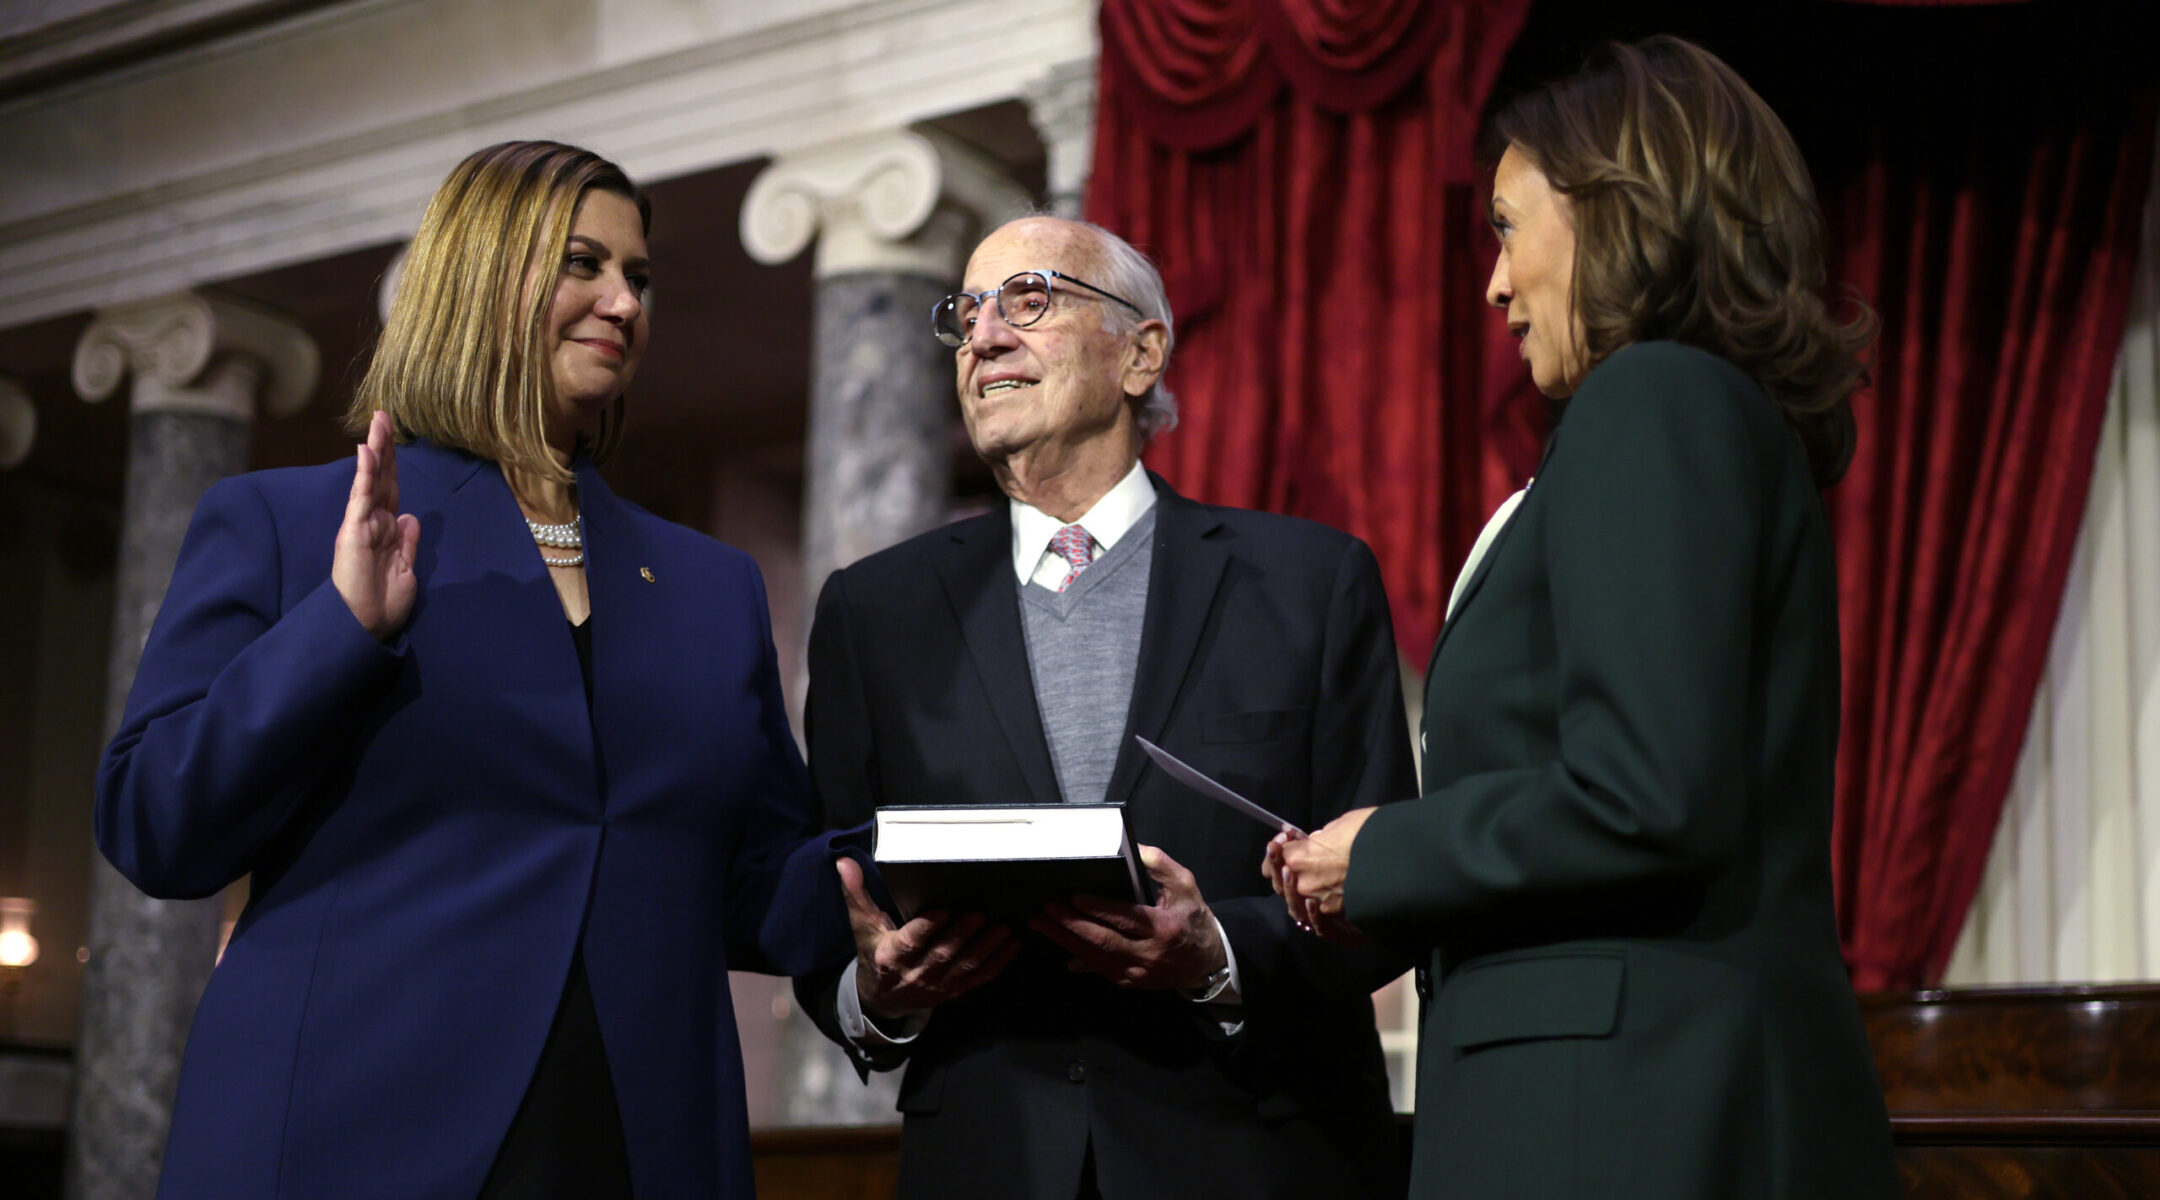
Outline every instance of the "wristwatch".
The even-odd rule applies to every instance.
[[[1227,987],[1231,977],[1231,967],[1227,957],[1225,963],[1207,976],[1201,985],[1196,988],[1180,990],[1189,999],[1198,1003],[1204,1003],[1216,1000]]]

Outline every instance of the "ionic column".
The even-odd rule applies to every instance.
[[[129,379],[131,416],[105,730],[108,739],[118,726],[146,637],[164,595],[195,505],[213,482],[246,469],[253,416],[258,399],[277,415],[296,411],[313,392],[318,368],[317,347],[296,325],[226,297],[190,292],[101,311],[77,344],[73,383],[84,400],[103,402]],[[77,1200],[139,1200],[155,1191],[184,1040],[194,1008],[216,958],[221,901],[160,901],[142,895],[99,856],[93,859],[83,1017],[77,1054],[68,1191]]]
[[[743,205],[740,234],[751,256],[768,264],[787,261],[816,240],[813,354],[810,377],[803,527],[804,596],[811,606],[830,571],[942,523],[947,513],[957,416],[953,353],[931,334],[932,307],[956,288],[964,259],[982,227],[1026,210],[1030,198],[986,159],[933,132],[896,131],[847,140],[782,157],[754,180]],[[782,1071],[791,1084],[784,1119],[797,1125],[891,1120],[894,1080],[880,1075],[871,1089],[859,1087],[840,1052],[799,1017],[783,1028]]]
[[[948,500],[955,404],[952,353],[931,336],[931,308],[956,287],[964,256],[982,225],[1025,210],[1029,198],[985,159],[946,138],[901,130],[839,142],[779,159],[753,182],[742,210],[741,235],[750,255],[767,264],[789,260],[816,239],[813,355],[810,376],[804,529],[804,589],[812,599],[829,571],[939,524]]]
[[[1081,219],[1085,189],[1092,165],[1097,99],[1097,63],[1091,59],[1058,64],[1025,87],[1023,94],[1032,123],[1046,149],[1046,183],[1052,211],[1061,218]]]

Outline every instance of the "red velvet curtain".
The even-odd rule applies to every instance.
[[[1488,513],[1536,464],[1542,405],[1509,402],[1528,387],[1514,344],[1480,298],[1493,255],[1472,155],[1479,110],[1528,6],[1527,0],[1105,0],[1097,143],[1088,215],[1134,242],[1164,266],[1178,338],[1168,382],[1181,401],[1181,427],[1149,450],[1149,463],[1186,494],[1214,502],[1302,515],[1354,532],[1372,545],[1386,573],[1400,646],[1421,665],[1436,636],[1449,582]]]
[[[2123,87],[2124,69],[2076,43],[2045,71],[2022,60],[2050,22],[1992,25],[1888,5],[1837,5],[1796,45],[1757,30],[1730,55],[1792,124],[1816,172],[1832,244],[1831,279],[1853,286],[1882,318],[1872,387],[1856,397],[1862,439],[1851,472],[1828,496],[1839,551],[1845,682],[1834,864],[1844,945],[1860,989],[1917,986],[1939,978],[1974,894],[2029,719],[2083,510],[2110,373],[2122,331],[2155,125],[2151,86]],[[1533,469],[1546,415],[1506,334],[1481,301],[1492,252],[1471,152],[1477,114],[1526,15],[1528,0],[1103,0],[1103,80],[1089,212],[1162,262],[1180,326],[1170,381],[1181,397],[1183,427],[1150,450],[1150,465],[1199,498],[1308,516],[1362,535],[1381,558],[1404,651],[1422,663],[1456,569],[1489,511]]]
[[[2031,123],[1967,108],[1968,120],[1878,128],[1869,155],[1823,191],[1841,278],[1867,296],[1882,318],[1872,388],[1855,398],[1862,440],[1848,479],[1828,495],[1839,552],[1845,683],[1836,845],[1842,937],[1859,988],[1915,987],[1940,979],[1975,893],[2030,720],[2089,490],[2093,457],[2125,321],[2154,135],[2150,95],[2117,109]]]

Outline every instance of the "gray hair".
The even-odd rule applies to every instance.
[[[1083,220],[1070,222],[1092,234],[1100,262],[1090,273],[1101,276],[1090,281],[1139,307],[1139,314],[1113,302],[1101,305],[1105,328],[1122,336],[1133,332],[1147,320],[1160,321],[1164,329],[1164,364],[1166,370],[1175,339],[1172,316],[1162,276],[1153,262],[1131,244],[1104,227]],[[1179,420],[1175,398],[1159,376],[1148,392],[1138,398],[1137,425],[1144,443],[1174,428]]]

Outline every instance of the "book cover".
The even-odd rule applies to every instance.
[[[1065,900],[1082,893],[1145,904],[1154,902],[1154,886],[1143,867],[1121,804],[1000,806],[889,806],[876,811],[874,859],[903,921],[933,908],[955,913],[984,912],[995,920],[1021,924],[1052,900]]]

